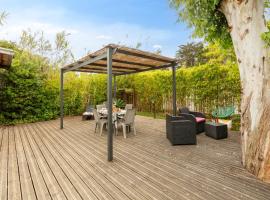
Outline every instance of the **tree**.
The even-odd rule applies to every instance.
[[[73,61],[73,55],[71,51],[70,44],[66,37],[70,35],[64,31],[57,33],[55,38],[54,45],[51,44],[49,40],[45,38],[44,33],[44,31],[40,31],[32,32],[31,29],[26,29],[28,30],[23,30],[20,39],[19,45],[22,50],[30,52],[33,54],[37,54],[41,56],[44,60],[45,59],[47,58],[54,67],[61,67],[69,62]]]
[[[180,45],[178,50],[177,51],[176,56],[179,60],[179,63],[181,66],[190,67],[198,65],[203,64],[206,62],[206,58],[203,56],[204,52],[204,48],[203,43],[199,42],[200,43],[196,43],[192,42],[193,43],[188,43],[184,45]]]
[[[227,65],[236,64],[237,62],[236,56],[234,51],[233,47],[229,47],[225,49],[223,48],[222,47],[219,43],[215,42],[206,46],[204,52],[203,56],[206,58],[207,62],[207,64],[217,65],[218,66],[223,65]]]
[[[73,55],[70,49],[70,44],[67,38],[70,34],[65,32],[66,31],[62,31],[58,33],[57,32],[55,42],[55,46],[52,56],[53,54],[53,65],[55,66],[59,66],[61,67],[69,62],[72,62],[74,59]]]
[[[265,7],[269,5],[269,1],[259,0],[211,0],[207,1],[203,0],[170,0],[171,5],[176,9],[179,14],[180,19],[188,23],[189,26],[194,28],[194,36],[204,37],[206,41],[210,42],[217,41],[221,43],[226,47],[233,45],[236,55],[239,68],[242,87],[241,112],[242,163],[249,171],[265,181],[270,182],[270,96],[270,72],[269,49],[266,42],[262,39],[264,34],[269,32],[264,15]]]

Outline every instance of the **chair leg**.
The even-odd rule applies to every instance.
[[[100,137],[102,135],[103,129],[105,123],[101,123],[100,126]]]
[[[131,132],[131,126],[129,125],[127,126],[128,132]]]
[[[115,136],[119,135],[118,134],[117,126],[117,122],[115,122],[114,126],[115,124]]]
[[[94,133],[96,133],[97,126],[97,122],[95,125],[95,129]]]
[[[123,135],[126,140],[126,128],[127,128],[125,124],[122,124],[123,131]]]
[[[133,127],[134,135],[136,135],[136,131],[135,124],[133,124]]]

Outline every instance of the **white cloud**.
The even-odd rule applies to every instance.
[[[154,47],[152,48],[157,49],[162,49],[162,45],[156,44],[152,46]]]

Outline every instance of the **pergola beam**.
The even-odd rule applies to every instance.
[[[168,64],[160,66],[148,68],[134,71],[135,72],[127,72],[121,73],[118,75],[126,75],[130,74],[143,72],[155,70],[159,69],[163,69],[171,67],[175,65],[174,63],[172,64]]]
[[[163,69],[171,67],[175,65],[175,63],[171,64],[168,64],[160,66],[148,68],[134,70],[130,70],[127,68],[122,69],[124,70],[119,70],[114,67],[116,66],[113,66],[113,74],[117,75],[117,76],[121,75],[125,75],[137,73],[142,72],[150,71],[159,69]],[[97,73],[106,73],[106,68],[102,69],[103,68],[98,68],[93,65],[93,67],[89,66],[90,67],[83,67],[79,68],[82,69],[77,71],[80,72],[87,72],[92,73],[90,72]],[[78,70],[74,70],[72,71],[76,71]],[[130,71],[127,71],[128,70]]]
[[[90,70],[86,69],[84,70],[75,70],[72,72],[79,72],[90,73],[103,74],[107,74],[107,70],[99,71],[101,70]],[[119,75],[122,73],[117,72],[113,72],[114,75]]]
[[[99,60],[107,57],[107,53],[104,53],[88,60],[81,62],[80,62],[69,68],[65,69],[64,68],[64,72],[66,72],[78,69],[82,67],[90,64],[95,62]]]

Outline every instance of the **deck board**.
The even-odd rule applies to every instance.
[[[137,135],[128,134],[128,138],[124,139],[119,129],[119,135],[114,138],[114,162],[107,162],[106,146],[107,142],[106,133],[101,136],[94,134],[94,121],[81,121],[81,117],[67,117],[64,122],[65,129],[59,130],[59,121],[55,120],[0,128],[0,199],[82,199],[105,200],[155,199],[160,200],[166,199],[203,200],[233,199],[258,200],[270,199],[270,185],[259,180],[245,170],[241,165],[240,136],[238,132],[230,132],[228,138],[223,140],[214,140],[202,134],[197,136],[198,144],[186,146],[171,146],[165,136],[165,120],[136,116],[136,123]]]
[[[31,175],[29,168],[29,166],[27,162],[24,150],[21,139],[21,136],[18,127],[14,127],[15,137],[16,152],[17,154],[18,166],[20,182],[21,191],[22,199],[37,199],[36,196],[35,192]]]
[[[9,141],[8,132],[8,128],[2,128],[1,130],[2,134],[1,141],[1,145],[0,164],[0,187],[1,185],[0,192],[0,199],[6,200],[8,196],[8,165],[9,155],[8,148]]]
[[[21,198],[21,186],[19,173],[19,169],[18,165],[16,149],[15,142],[15,134],[14,127],[10,128],[8,134],[9,140],[9,146],[8,153],[9,151],[8,170],[8,199],[13,199],[20,200]]]
[[[44,170],[42,171],[40,164],[40,159],[41,161],[42,157],[36,157],[35,153],[34,153],[29,141],[26,135],[26,131],[24,127],[25,126],[19,126],[21,139],[26,158],[27,164],[28,162],[29,171],[31,175],[32,182],[37,199],[44,199],[44,200],[48,199],[52,199],[50,193],[53,191],[49,191],[47,184],[49,184],[45,182],[44,176],[46,176],[46,174]]]

